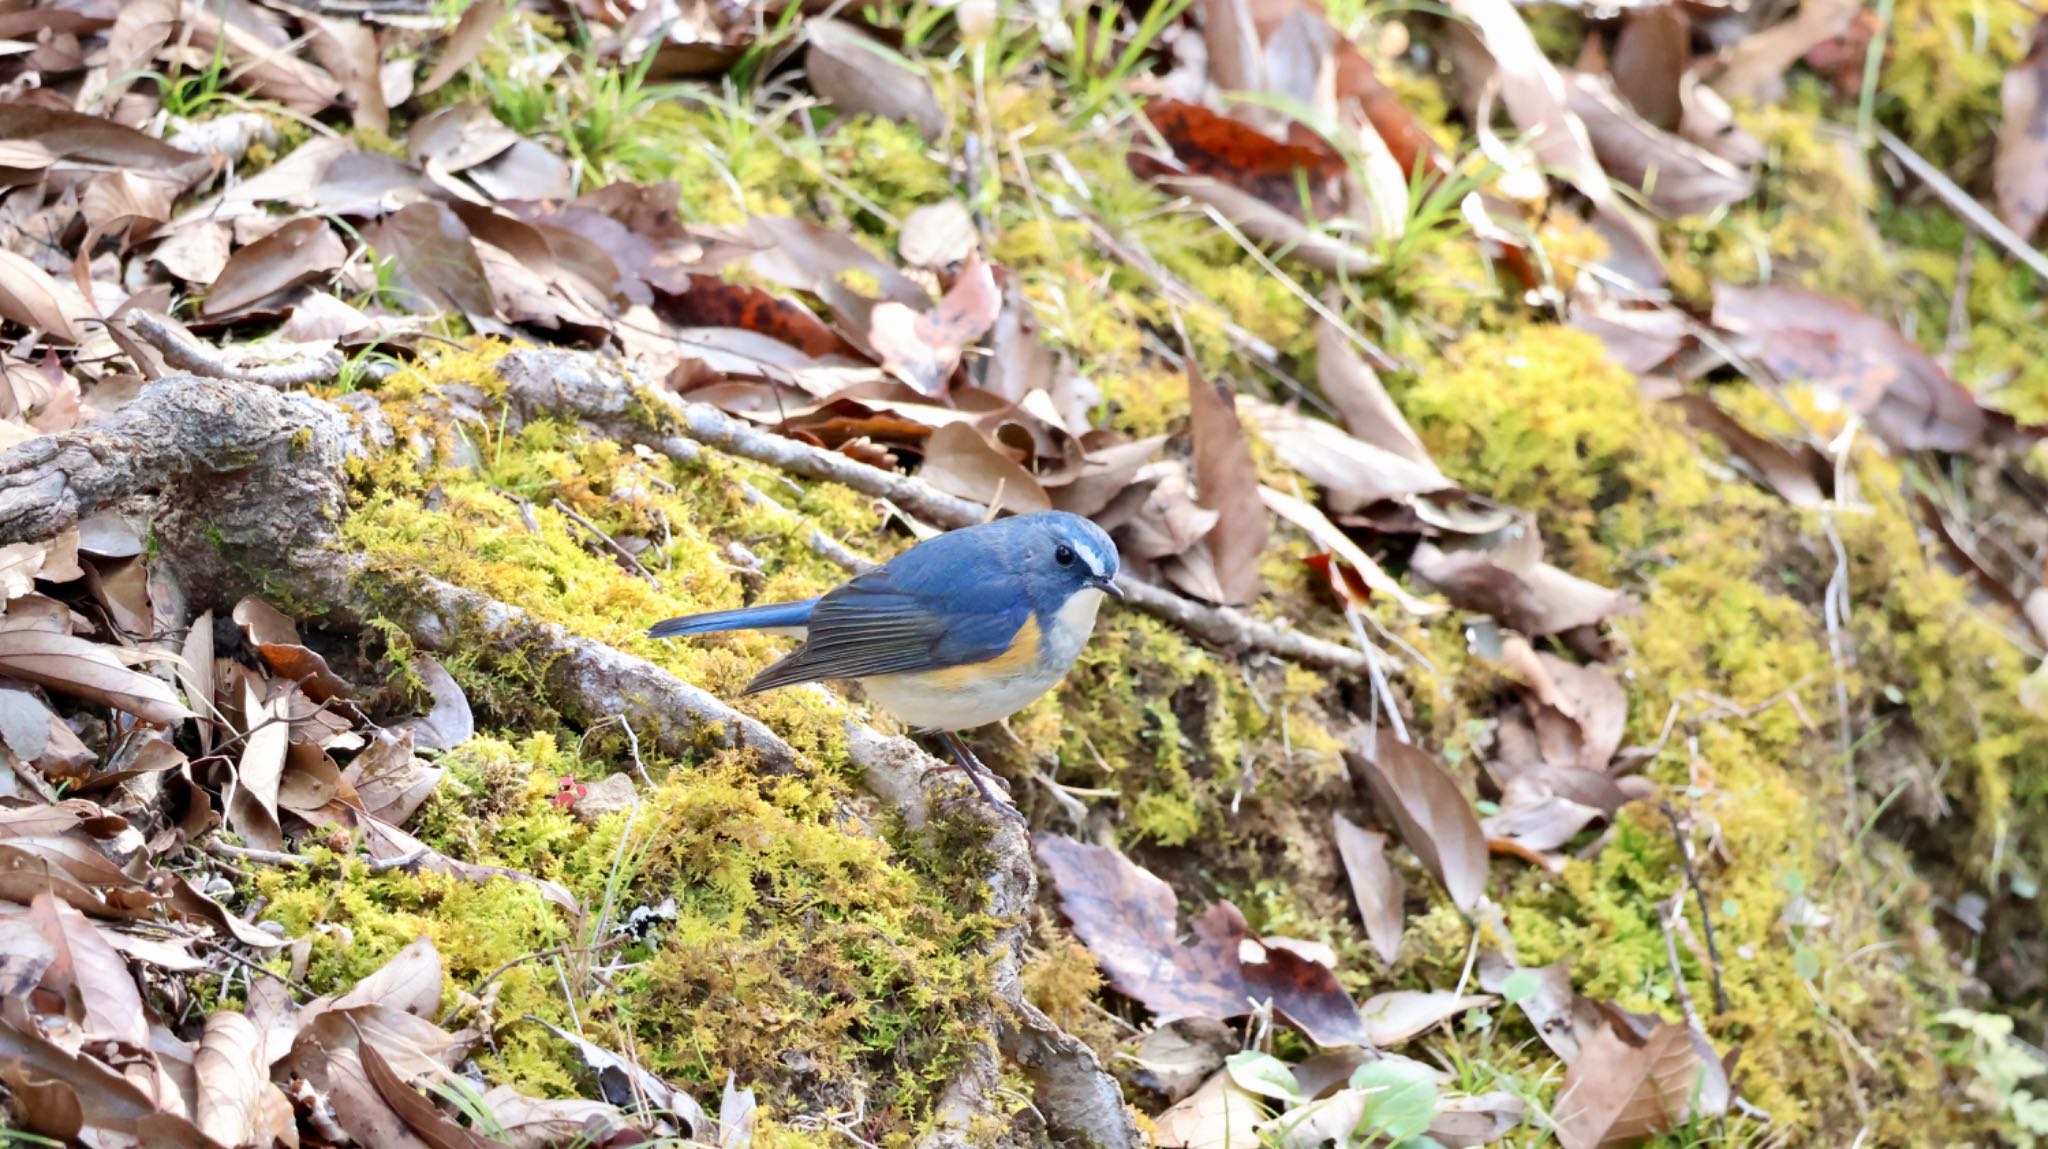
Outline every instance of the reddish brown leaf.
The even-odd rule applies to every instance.
[[[268,297],[340,267],[348,254],[341,240],[325,220],[314,218],[292,220],[262,239],[234,253],[208,290],[200,312],[207,317],[221,317],[249,308]]]
[[[1583,1047],[1569,1070],[1554,1109],[1557,1136],[1564,1149],[1617,1149],[1638,1144],[1683,1122],[1703,1069],[1687,1026],[1666,1023],[1639,1045],[1623,1040],[1611,1027],[1600,1029]]]
[[[787,344],[814,358],[857,355],[856,349],[805,307],[750,285],[731,283],[710,275],[687,276],[688,290],[674,296],[663,292],[656,297],[655,310],[662,318],[680,328],[726,328],[754,332]]]
[[[1035,850],[1050,874],[1076,935],[1091,949],[1113,987],[1151,1009],[1162,1022],[1188,1017],[1232,1018],[1250,1012],[1252,999],[1272,999],[1276,1009],[1320,1045],[1362,1044],[1364,1035],[1355,1007],[1328,968],[1284,948],[1260,946],[1264,961],[1245,961],[1240,952],[1248,937],[1244,916],[1230,902],[1219,903],[1191,921],[1197,944],[1183,946],[1176,932],[1177,897],[1165,883],[1118,852],[1049,834],[1035,836]]]
[[[1635,9],[1626,14],[1615,43],[1609,69],[1615,88],[1633,111],[1654,127],[1666,131],[1677,131],[1683,114],[1682,81],[1692,64],[1691,23],[1684,9],[1675,5],[1658,5]]]
[[[1835,395],[1842,404],[1864,415],[1877,434],[1896,449],[1965,451],[1983,442],[1990,423],[1974,396],[1916,344],[1891,325],[1846,301],[1790,287],[1744,288],[1721,284],[1715,291],[1714,323],[1739,338],[1742,348],[1787,381],[1804,381]]]
[[[930,311],[921,313],[889,300],[874,306],[867,335],[884,368],[920,393],[935,398],[944,394],[965,349],[978,341],[994,325],[1003,302],[990,267],[972,253],[954,285]]]
[[[1199,505],[1220,515],[1216,525],[1204,536],[1215,571],[1211,596],[1224,603],[1244,603],[1258,596],[1262,582],[1257,566],[1269,537],[1269,524],[1246,432],[1236,413],[1233,393],[1227,385],[1212,384],[1202,377],[1189,355],[1186,364],[1191,415],[1189,424]]]
[[[2036,24],[2027,55],[2006,74],[2001,90],[2004,119],[1998,138],[1994,183],[2000,216],[2019,236],[2030,239],[2048,213],[2048,16]]]
[[[1485,838],[1467,799],[1433,756],[1382,731],[1357,730],[1346,739],[1345,756],[1370,789],[1375,803],[1399,830],[1402,839],[1443,886],[1456,906],[1470,910],[1484,895],[1488,871]]]
[[[1155,179],[1171,175],[1193,175],[1211,178],[1297,220],[1310,215],[1324,220],[1341,214],[1340,181],[1347,168],[1342,157],[1319,136],[1305,132],[1298,141],[1282,143],[1247,123],[1220,114],[1199,105],[1175,100],[1156,100],[1146,106],[1145,115],[1169,147],[1176,166],[1170,166],[1141,151],[1128,156],[1133,172],[1142,178]]]
[[[1392,965],[1398,960],[1404,929],[1404,890],[1400,877],[1387,862],[1385,855],[1386,835],[1359,828],[1340,812],[1332,812],[1332,822],[1337,844],[1355,901],[1369,937],[1383,962]]]

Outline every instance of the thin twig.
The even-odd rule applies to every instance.
[[[228,352],[201,342],[187,333],[175,329],[162,317],[146,311],[134,311],[127,316],[129,327],[146,342],[160,352],[168,366],[203,376],[253,384],[282,390],[333,380],[340,374],[344,361],[340,351],[331,349],[315,357],[297,362],[253,366],[231,361]]]
[[[517,966],[533,961],[571,955],[594,954],[619,946],[632,939],[630,934],[618,934],[588,946],[564,945],[538,951],[507,961],[492,970],[467,993],[472,998],[481,998],[485,990],[499,977]],[[466,1003],[459,1002],[448,1010],[436,1024],[444,1028],[468,1008]]]
[[[382,873],[406,868],[416,864],[428,853],[428,847],[423,844],[401,854],[385,859],[373,859],[368,862],[368,868],[370,873]]]
[[[1879,127],[1876,131],[1877,138],[1904,167],[1931,190],[1969,226],[2023,263],[2038,276],[2048,279],[2048,259],[1973,197],[1889,130]]]
[[[627,550],[607,533],[558,498],[551,501],[552,508],[569,518],[599,540],[633,571],[651,584],[658,590],[662,589],[659,580],[649,571]]]
[[[204,850],[208,855],[268,864],[302,868],[312,867],[315,863],[313,859],[298,854],[232,845],[216,838],[210,838],[205,844]]]
[[[1715,997],[1715,1011],[1717,1015],[1728,1010],[1728,1001],[1722,981],[1719,957],[1708,902],[1697,870],[1689,837],[1684,833],[1677,814],[1669,801],[1659,803],[1671,826],[1674,839],[1679,849],[1685,875],[1695,897],[1702,920],[1702,930],[1709,959],[1711,979]]]

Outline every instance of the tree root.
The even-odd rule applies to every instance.
[[[705,446],[807,478],[832,482],[888,501],[915,518],[949,530],[985,521],[991,514],[985,505],[938,491],[915,478],[863,464],[851,457],[774,434],[704,404],[685,401],[657,388],[636,388],[633,381],[589,352],[515,351],[498,362],[508,401],[523,418],[574,416],[602,435],[640,445],[678,459],[691,459]],[[1254,651],[1323,669],[1363,674],[1369,671],[1369,658],[1359,650],[1292,631],[1232,608],[1199,603],[1162,588],[1127,578],[1122,581],[1130,604],[1213,645],[1236,651]],[[650,420],[646,405],[657,407]]]
[[[132,331],[159,352],[169,367],[204,377],[230,380],[279,389],[288,389],[333,380],[340,374],[344,361],[341,352],[332,348],[297,362],[272,363],[244,361],[241,356],[203,342],[162,317],[146,311],[134,311],[126,317]]]
[[[391,603],[405,603],[394,619],[413,641],[432,651],[477,643],[542,668],[549,698],[570,718],[588,725],[621,714],[666,753],[680,757],[716,744],[744,749],[768,771],[800,769],[798,753],[769,728],[653,664],[535,619],[516,607],[438,579],[381,572],[335,545],[344,502],[343,462],[394,439],[373,404],[351,404],[353,419],[334,404],[245,382],[169,375],[146,385],[134,401],[90,427],[41,437],[0,453],[0,544],[48,540],[95,513],[157,496],[155,529],[174,570],[193,592],[193,606],[227,607],[245,592],[283,598],[301,614],[320,613],[343,625],[390,615]],[[941,1095],[929,1149],[968,1147],[972,1121],[995,1112],[1001,1070],[998,1048],[1032,1078],[1051,1131],[1062,1140],[1120,1149],[1144,1143],[1114,1081],[1084,1044],[1066,1034],[1024,999],[1019,978],[1027,913],[1036,892],[1027,832],[1013,821],[975,803],[961,812],[987,822],[994,861],[987,878],[991,913],[1009,924],[989,941],[996,967],[984,1020],[997,1041],[972,1054]],[[930,821],[938,782],[937,762],[910,742],[849,719],[845,727],[850,759],[862,768],[865,787],[918,828]],[[628,392],[614,384],[621,408]]]

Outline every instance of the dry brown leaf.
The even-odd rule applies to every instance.
[[[1746,200],[1755,191],[1756,176],[1715,154],[1653,124],[1628,108],[1605,79],[1575,72],[1566,79],[1569,111],[1581,121],[1600,164],[1616,180],[1642,192],[1650,209],[1669,217],[1705,214]]]
[[[440,56],[426,81],[419,85],[413,95],[424,96],[433,93],[450,81],[476,60],[488,42],[488,38],[506,12],[504,0],[478,0],[464,9],[454,29],[440,45]]]
[[[1442,613],[1442,606],[1423,601],[1411,595],[1324,514],[1306,501],[1268,487],[1260,487],[1263,506],[1304,531],[1318,547],[1350,565],[1364,584],[1375,594],[1382,594],[1392,598],[1411,614],[1425,616]]]
[[[1348,430],[1359,439],[1414,463],[1436,469],[1428,452],[1382,384],[1377,372],[1367,364],[1343,333],[1326,320],[1317,319],[1317,383],[1324,396],[1338,409]]]
[[[1569,1071],[1554,1107],[1556,1135],[1563,1149],[1624,1149],[1667,1131],[1683,1121],[1701,1079],[1702,1065],[1688,1028],[1681,1024],[1665,1023],[1640,1044],[1624,1040],[1613,1027],[1603,1027],[1587,1040]]]
[[[1227,1071],[1218,1071],[1198,1090],[1154,1119],[1159,1149],[1258,1149],[1264,1143],[1256,1130],[1266,1117],[1258,1097],[1237,1084]]]
[[[1034,837],[1034,850],[1047,868],[1075,934],[1095,956],[1111,986],[1152,1010],[1162,1022],[1187,1017],[1231,1018],[1250,1012],[1254,1000],[1271,999],[1275,1010],[1321,1046],[1362,1044],[1365,1036],[1354,1005],[1329,968],[1288,948],[1258,944],[1249,937],[1243,915],[1229,902],[1219,902],[1191,921],[1197,944],[1184,946],[1176,934],[1177,897],[1169,886],[1116,851],[1049,834]]]
[[[1596,158],[1585,126],[1570,109],[1567,88],[1556,67],[1545,58],[1528,27],[1510,0],[1449,0],[1452,11],[1469,21],[1496,63],[1501,96],[1512,118],[1528,135],[1527,141],[1545,169],[1567,180],[1597,206],[1613,198],[1604,170]]]
[[[167,144],[162,140],[100,116],[90,115],[29,101],[0,102],[0,139],[35,142],[56,156],[173,181],[181,187],[205,173],[209,166],[206,158]],[[150,4],[139,2],[122,6],[146,10]]]
[[[174,276],[190,284],[203,286],[215,283],[228,263],[232,248],[232,227],[227,223],[210,219],[199,219],[182,224],[163,235],[148,257]]]
[[[334,1110],[335,1119],[357,1144],[385,1149],[441,1149],[414,1133],[369,1080],[360,1055],[354,1048],[328,1050],[325,1065],[328,1096]]]
[[[1609,70],[1616,90],[1636,114],[1665,132],[1678,130],[1684,114],[1683,82],[1692,64],[1691,23],[1683,9],[1673,5],[1660,5],[1628,11],[1616,38]]]
[[[1203,379],[1190,354],[1185,361],[1191,415],[1189,429],[1199,504],[1220,517],[1204,538],[1215,575],[1209,586],[1182,587],[1192,593],[1205,591],[1211,600],[1232,604],[1248,602],[1257,597],[1263,583],[1257,566],[1271,532],[1246,431],[1238,416],[1230,387]]]
[[[348,255],[342,240],[324,219],[306,218],[290,221],[268,235],[234,253],[208,291],[200,312],[207,317],[219,317],[242,311],[282,291],[339,268]]]
[[[259,98],[275,101],[302,115],[316,115],[334,104],[342,92],[339,84],[324,70],[299,58],[281,42],[269,42],[257,29],[227,18],[223,6],[203,0],[185,0],[181,8],[181,31],[191,49],[202,59],[211,59],[218,51],[227,61],[232,82]]]
[[[399,728],[409,732],[418,748],[444,752],[455,749],[474,736],[475,728],[473,715],[466,694],[437,659],[430,655],[417,654],[408,666],[427,689],[433,705],[427,715],[400,724]]]
[[[1184,1018],[1156,1027],[1144,1036],[1134,1056],[1136,1084],[1163,1096],[1170,1104],[1186,1097],[1224,1066],[1225,1058],[1241,1046],[1235,1031],[1223,1021],[1207,1018]]]
[[[1341,514],[1379,501],[1404,501],[1410,496],[1453,489],[1455,485],[1426,458],[1421,462],[1353,436],[1330,423],[1248,396],[1238,397],[1238,412],[1261,439],[1271,446],[1282,462],[1325,491],[1333,510]]]
[[[252,674],[243,678],[242,709],[245,736],[228,805],[229,824],[259,849],[278,850],[282,848],[282,833],[278,818],[278,796],[290,743],[290,730],[286,710],[286,694],[280,690],[266,697],[262,687]]]
[[[1722,70],[1710,81],[1714,89],[1731,102],[1745,100],[1767,103],[1776,101],[1784,92],[1783,74],[1812,48],[1843,33],[1864,9],[1863,0],[1803,0],[1793,17],[1773,27],[1745,37],[1727,52]]]
[[[1716,287],[1713,322],[1736,337],[1742,350],[1788,381],[1804,381],[1824,390],[1868,419],[1873,430],[1896,449],[1966,451],[1982,443],[1992,424],[1970,391],[1896,327],[1844,300],[1790,287],[1746,288],[1723,284]]]
[[[82,321],[93,318],[92,311],[75,289],[61,283],[26,258],[8,250],[0,249],[0,317],[45,334],[52,340],[68,344],[78,342]]]
[[[884,301],[873,308],[866,337],[887,371],[927,397],[943,396],[966,348],[979,341],[995,323],[1003,301],[990,267],[972,252],[956,283],[928,312],[919,312],[898,302]]]
[[[1388,732],[1359,729],[1347,736],[1345,754],[1356,774],[1365,780],[1377,806],[1397,827],[1403,840],[1445,889],[1456,906],[1469,911],[1484,895],[1489,870],[1485,839],[1468,800],[1434,757],[1417,747],[1395,740]]]
[[[559,1145],[608,1143],[609,1134],[626,1126],[626,1118],[618,1108],[605,1102],[572,1098],[544,1099],[527,1096],[509,1086],[497,1085],[483,1094],[479,1102],[492,1116],[499,1131],[492,1141],[515,1149],[551,1149]]]
[[[1541,637],[1599,624],[1612,616],[1633,612],[1637,605],[1629,596],[1579,578],[1542,561],[1519,568],[1500,565],[1482,552],[1445,552],[1424,541],[1410,558],[1413,572],[1442,591],[1455,607],[1493,616],[1509,628],[1531,637]]]
[[[356,1047],[368,1082],[406,1125],[436,1149],[485,1149],[498,1143],[460,1125],[415,1090],[393,1068],[372,1043],[364,1042]]]
[[[89,180],[80,194],[79,207],[89,226],[102,235],[124,235],[130,243],[141,240],[170,218],[173,197],[177,189],[167,182],[150,179],[132,172],[121,171],[98,174]]]
[[[1382,961],[1391,966],[1398,960],[1405,926],[1404,888],[1400,878],[1385,859],[1386,835],[1360,828],[1339,812],[1332,812],[1332,822],[1338,848],[1354,898],[1368,935]]]
[[[312,34],[310,46],[316,60],[334,79],[340,90],[341,103],[351,109],[353,124],[380,134],[388,132],[390,118],[382,83],[382,51],[375,25],[357,20],[306,13],[302,17]]]
[[[1020,513],[1050,509],[1051,501],[1032,474],[966,423],[952,423],[933,432],[924,444],[925,460],[919,475],[925,483],[941,491],[1013,512]]]
[[[402,826],[431,794],[446,771],[414,754],[414,739],[411,731],[380,730],[374,735],[369,746],[358,753],[341,777],[355,789],[358,803],[365,812],[389,824]]]
[[[1446,1149],[1475,1149],[1501,1139],[1523,1122],[1528,1103],[1516,1094],[1504,1090],[1484,1094],[1439,1099],[1437,1112],[1428,1130],[1428,1136]]]
[[[1375,995],[1358,1007],[1368,1035],[1375,1047],[1384,1048],[1401,1044],[1466,1011],[1492,1004],[1496,999],[1489,995],[1462,995],[1445,991],[1394,991]]]
[[[851,25],[835,19],[814,17],[803,24],[806,39],[805,70],[813,90],[822,98],[849,115],[870,114],[916,126],[928,141],[944,136],[949,121],[928,80],[908,61]]]
[[[244,1012],[222,1010],[207,1017],[201,1043],[194,1060],[197,1079],[197,1123],[202,1132],[225,1145],[236,1146],[267,1143],[274,1134],[269,1117],[282,1094],[271,1100],[278,1088],[270,1082],[264,1034]]]
[[[1627,719],[1627,695],[1617,680],[1604,669],[1575,664],[1546,652],[1537,652],[1523,636],[1511,633],[1502,636],[1499,659],[1522,683],[1523,702],[1536,731],[1547,763],[1598,772],[1606,770],[1622,739]]]
[[[38,894],[30,903],[29,923],[50,949],[52,960],[41,976],[42,986],[80,1009],[77,1022],[87,1043],[103,1054],[111,1048],[132,1057],[147,1048],[149,1040],[140,991],[124,960],[80,911],[48,894]]]
[[[416,121],[407,134],[407,154],[414,162],[424,165],[430,173],[437,171],[443,174],[459,173],[497,157],[518,142],[520,136],[497,119],[488,106],[470,99],[442,107]]]
[[[966,259],[979,249],[979,236],[972,214],[964,203],[957,199],[946,199],[916,208],[903,221],[898,240],[898,254],[908,265],[933,269],[949,267]]]
[[[57,692],[75,695],[128,712],[151,724],[171,726],[194,716],[162,681],[124,666],[113,648],[72,636],[31,629],[0,630],[0,671]]]
[[[1793,505],[1807,509],[1821,509],[1833,495],[1835,472],[1826,454],[1805,439],[1788,441],[1751,431],[1706,393],[1682,392],[1669,400],[1683,412],[1689,424],[1719,439],[1756,480]]]
[[[485,271],[466,227],[450,208],[438,203],[422,202],[408,205],[380,222],[366,238],[379,255],[389,258],[405,307],[414,311],[454,310],[479,325],[495,325],[496,306]]]
[[[2048,213],[2048,16],[2036,24],[2026,57],[2009,69],[2000,89],[2004,119],[2000,129],[1994,171],[1994,186],[2001,219],[2021,237],[2030,239]]]

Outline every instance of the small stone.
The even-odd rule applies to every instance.
[[[286,937],[286,928],[283,923],[273,920],[266,919],[256,923],[256,929],[280,938]]]
[[[638,805],[639,799],[632,778],[625,774],[612,774],[595,783],[589,784],[571,805],[571,813],[586,824],[595,824],[607,815],[626,811]]]

